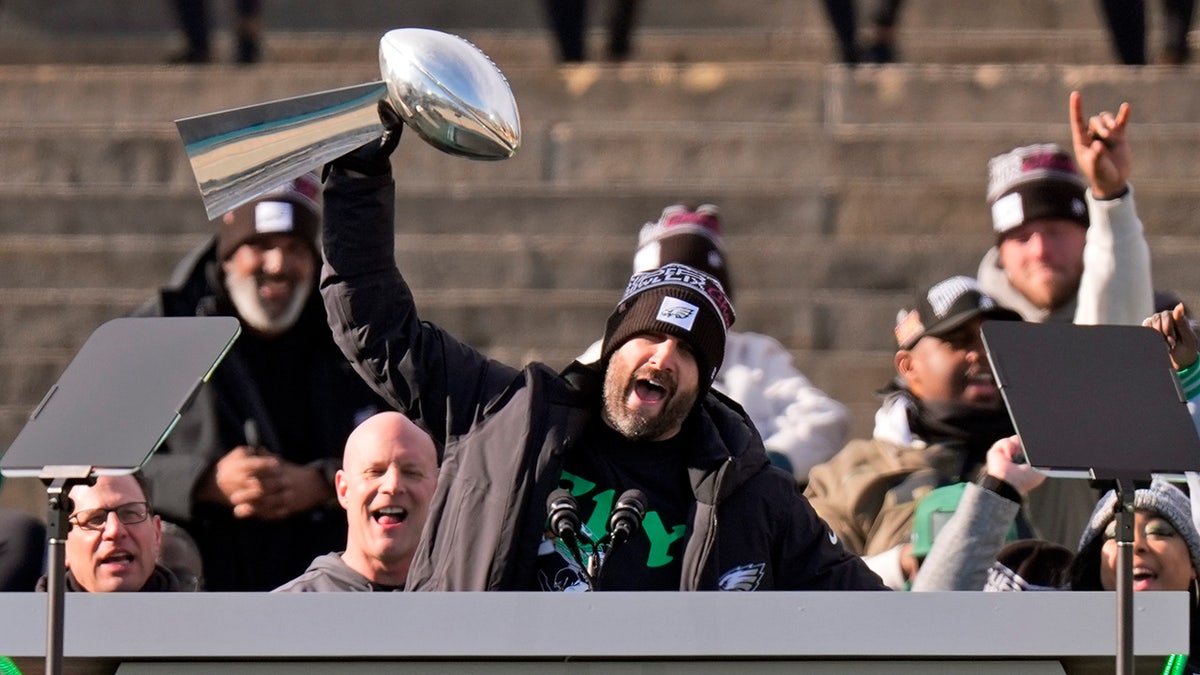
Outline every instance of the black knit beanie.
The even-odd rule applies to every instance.
[[[256,238],[273,234],[287,234],[301,239],[313,252],[318,262],[322,259],[317,244],[321,218],[321,208],[320,204],[321,188],[319,180],[315,174],[307,173],[234,209],[223,216],[217,240],[217,260],[223,261],[229,258],[238,247]]]
[[[723,361],[727,331],[735,319],[734,310],[719,281],[700,271],[682,264],[669,264],[661,268],[633,275],[620,301],[607,321],[600,362],[605,368],[611,356],[625,342],[638,334],[659,333],[674,336],[689,345],[697,361],[703,390],[711,385]]]
[[[680,263],[697,269],[716,278],[730,298],[733,294],[723,241],[720,210],[713,204],[703,204],[693,209],[680,203],[665,208],[657,221],[645,223],[639,232],[638,247],[634,257],[633,272],[642,272],[661,267],[669,263]]]
[[[991,208],[994,230],[1001,236],[1012,229],[1034,220],[1056,218],[1071,220],[1086,228],[1090,222],[1085,197],[1086,186],[1072,158],[1065,150],[1054,144],[1038,144],[1018,148],[992,158],[989,162],[988,202]]]

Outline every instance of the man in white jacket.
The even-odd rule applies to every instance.
[[[739,403],[751,418],[763,439],[772,462],[791,471],[800,485],[807,483],[809,470],[836,454],[846,442],[849,430],[849,410],[816,387],[793,365],[790,353],[775,339],[761,333],[728,331],[723,364],[712,387]],[[729,296],[733,294],[723,241],[719,209],[710,203],[693,208],[677,204],[666,207],[657,221],[647,222],[640,231],[632,269],[636,273],[658,268],[669,263],[685,264],[715,276]],[[598,341],[579,359],[585,363],[598,359],[600,346]]]
[[[1154,311],[1149,252],[1129,181],[1133,161],[1126,135],[1130,106],[1124,102],[1116,115],[1104,111],[1084,122],[1081,96],[1075,91],[1070,96],[1070,113],[1075,162],[1061,147],[1051,144],[1026,145],[990,159],[988,198],[998,242],[984,257],[977,275],[983,290],[1003,305],[1019,312],[1027,322],[1068,321],[1078,324],[1112,324],[1137,325]]]
[[[1074,158],[1054,143],[1020,147],[990,159],[988,197],[997,243],[984,257],[976,274],[983,291],[1031,322],[1058,321],[1089,325],[1104,324],[1138,325],[1155,310],[1148,245],[1136,211],[1131,183],[1132,155],[1127,137],[1131,106],[1124,102],[1115,115],[1106,111],[1085,120],[1080,92],[1071,92],[1070,113]],[[1029,512],[1041,536],[1073,549],[1099,495],[1084,482],[1054,479],[1030,497]]]

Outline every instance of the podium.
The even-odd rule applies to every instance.
[[[48,512],[47,592],[46,672],[59,675],[61,669],[66,562],[65,547],[73,505],[69,496],[72,487],[94,484],[97,476],[130,474],[138,470],[160,446],[240,334],[240,322],[234,317],[175,317],[111,319],[95,330],[40,402],[12,444],[0,456],[0,470],[5,476],[34,476],[46,483]]]
[[[69,594],[66,617],[65,662],[69,672],[133,675],[153,673],[447,673],[742,673],[1068,673],[1074,675],[1112,672],[1116,615],[1114,594],[1081,592],[1005,593],[962,592],[938,593],[837,592],[690,593],[684,592],[571,594],[527,593],[337,593],[273,594],[255,593]],[[1137,593],[1134,650],[1139,672],[1160,672],[1166,655],[1188,651],[1188,596],[1184,592]],[[45,597],[40,594],[0,594],[0,654],[13,657],[26,674],[37,672],[44,644]]]

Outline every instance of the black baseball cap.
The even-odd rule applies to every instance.
[[[898,312],[895,333],[899,349],[910,349],[924,336],[942,337],[976,317],[1003,320],[1022,320],[1018,313],[1000,305],[992,298],[983,292],[975,278],[965,276],[954,276],[936,283],[917,296],[914,309]]]

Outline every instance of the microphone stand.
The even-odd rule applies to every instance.
[[[558,489],[551,493],[547,499],[549,529],[556,537],[564,542],[574,561],[578,564],[589,591],[600,591],[600,582],[604,565],[613,551],[639,531],[645,514],[645,496],[638,490],[628,490],[622,494],[607,522],[605,535],[594,541],[583,531],[576,502],[566,489]],[[579,546],[580,540],[592,548],[586,560]]]

